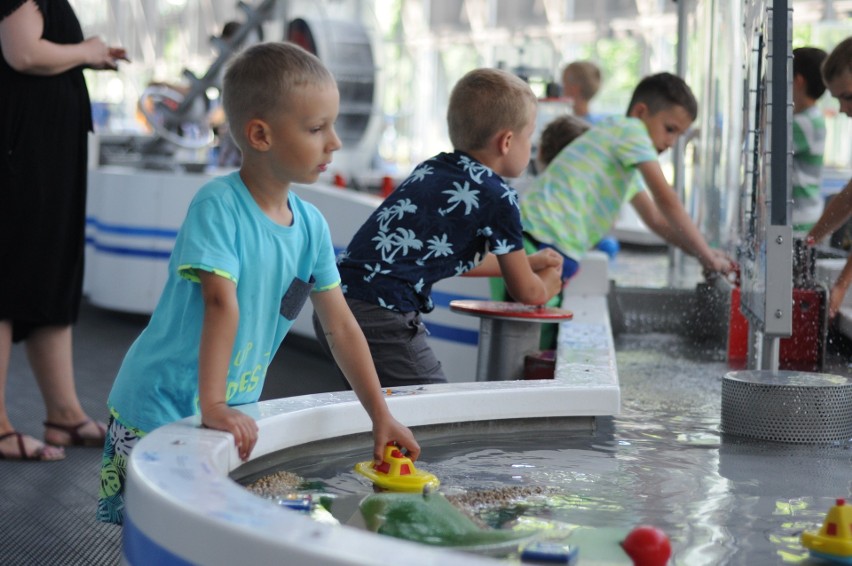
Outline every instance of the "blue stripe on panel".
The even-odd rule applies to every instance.
[[[155,564],[159,566],[192,566],[192,563],[178,556],[159,545],[140,530],[130,519],[129,515],[125,513],[123,524],[123,558],[129,565],[146,565]]]
[[[174,229],[139,227],[103,223],[95,217],[87,217],[86,223],[101,232],[112,234],[116,234],[132,236],[149,237],[169,238],[173,239],[177,237],[178,231]]]
[[[430,337],[454,342],[476,346],[478,344],[479,334],[478,330],[472,330],[460,328],[423,320],[427,329]]]
[[[142,257],[161,260],[168,260],[171,254],[171,250],[161,250],[141,249],[118,246],[111,246],[99,243],[94,238],[86,237],[86,244],[94,247],[98,252],[111,255],[135,257]]]

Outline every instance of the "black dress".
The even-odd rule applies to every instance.
[[[3,57],[0,61],[0,320],[12,320],[14,341],[23,340],[35,328],[50,325],[67,325],[76,322],[81,298],[84,263],[87,161],[87,134],[92,128],[90,102],[81,66],[55,76],[37,76],[15,72]],[[60,44],[80,43],[84,38],[80,24],[67,0],[35,0],[44,19],[43,39]],[[23,4],[25,0],[0,0],[0,21]]]

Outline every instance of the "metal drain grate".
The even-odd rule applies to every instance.
[[[790,371],[750,370],[728,373],[722,380],[721,429],[725,433],[766,440],[791,443],[827,443],[852,439],[852,379],[836,375]]]

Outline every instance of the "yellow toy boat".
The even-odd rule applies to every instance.
[[[852,565],[852,506],[846,505],[845,500],[840,497],[827,514],[822,527],[818,533],[804,531],[801,536],[801,544],[810,551],[811,556],[836,563]]]
[[[355,471],[363,475],[372,481],[379,487],[390,491],[407,492],[421,492],[426,488],[433,490],[437,489],[440,483],[437,477],[428,472],[416,469],[411,459],[404,455],[397,445],[391,443],[386,446],[382,462],[376,465],[373,461],[360,462],[355,465]]]

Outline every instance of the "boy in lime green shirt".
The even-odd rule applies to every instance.
[[[563,278],[567,279],[574,275],[587,251],[610,231],[623,205],[629,202],[648,227],[667,241],[697,258],[705,269],[714,272],[727,272],[733,270],[733,263],[725,253],[711,248],[700,233],[664,176],[657,156],[673,145],[678,137],[687,130],[697,115],[697,103],[690,89],[682,79],[669,73],[660,73],[644,78],[635,89],[626,116],[609,117],[566,146],[534,181],[521,201],[521,212],[527,238],[538,248],[552,247],[564,256]],[[644,180],[648,190],[641,187],[640,178]]]

